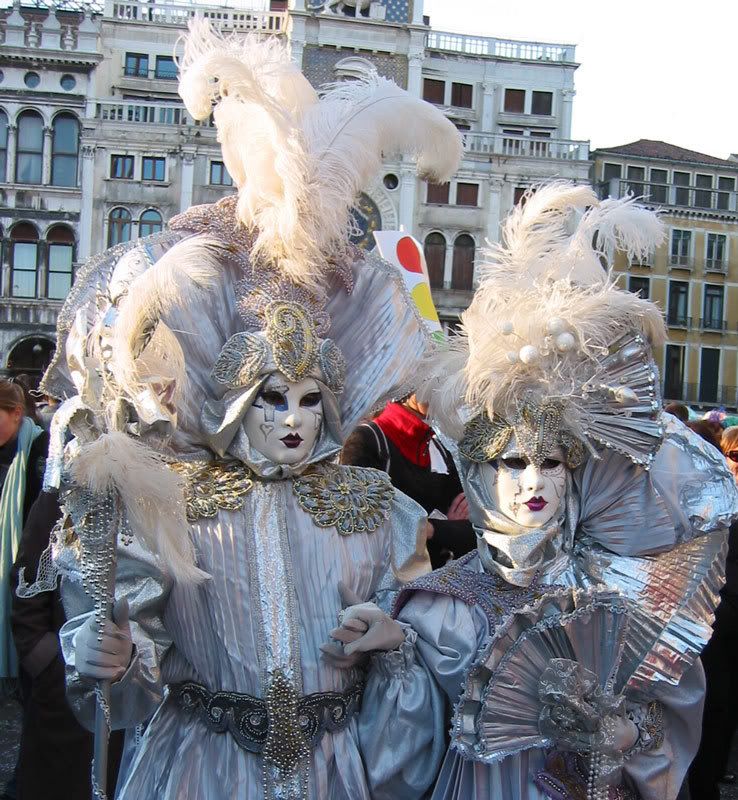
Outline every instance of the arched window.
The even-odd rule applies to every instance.
[[[444,278],[444,271],[446,252],[446,241],[444,236],[440,233],[435,232],[429,234],[425,239],[424,248],[424,252],[429,274],[430,284],[432,288],[443,288]]]
[[[131,240],[132,217],[130,213],[127,209],[120,207],[113,208],[109,215],[108,242],[109,247],[123,242],[127,242]]]
[[[17,128],[16,164],[15,182],[29,184],[42,184],[42,174],[44,133],[43,118],[37,113],[30,110],[19,114]]]
[[[7,178],[7,156],[8,134],[8,117],[5,112],[0,110],[0,182],[6,182]]]
[[[474,259],[475,253],[475,246],[474,241],[470,235],[466,234],[459,234],[454,241],[453,255],[452,276],[452,289],[471,291],[473,287]]]
[[[63,225],[57,225],[50,229],[47,235],[48,253],[47,297],[51,299],[65,299],[73,281],[74,234],[71,229]]]
[[[160,232],[163,227],[163,222],[161,214],[157,211],[153,209],[148,209],[142,213],[139,219],[139,235],[143,237]]]
[[[79,144],[79,122],[73,114],[63,113],[55,117],[53,123],[51,183],[56,186],[77,186],[77,168]]]
[[[38,245],[38,234],[34,226],[29,223],[24,222],[16,224],[11,232],[11,293],[12,297],[31,298],[37,297]]]

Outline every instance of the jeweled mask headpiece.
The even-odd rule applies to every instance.
[[[465,427],[463,437],[459,444],[459,450],[463,456],[471,461],[482,463],[499,458],[514,435],[518,446],[532,464],[540,466],[556,447],[561,447],[565,455],[567,467],[576,468],[583,461],[584,449],[582,443],[570,434],[562,425],[563,405],[556,401],[548,401],[539,407],[532,402],[528,405],[522,406],[510,422],[495,413],[491,418],[484,411],[470,420]]]
[[[531,462],[540,463],[557,446],[562,448],[570,466],[576,466],[587,451],[596,458],[600,447],[612,449],[648,468],[663,437],[658,371],[652,359],[651,345],[664,340],[662,312],[654,304],[618,287],[610,270],[617,249],[629,256],[651,252],[664,237],[657,215],[634,204],[632,199],[600,201],[589,187],[556,182],[530,193],[525,204],[515,208],[503,227],[503,243],[493,246],[479,272],[479,285],[470,307],[463,313],[461,332],[428,361],[425,384],[418,394],[430,402],[430,412],[448,435],[459,441],[462,454],[472,461],[486,461],[498,457],[512,436]]]
[[[269,270],[254,270],[253,276],[242,280],[236,285],[239,314],[250,331],[239,332],[230,337],[222,348],[211,374],[214,380],[230,389],[251,386],[264,372],[279,371],[290,381],[297,382],[308,376],[319,378],[336,395],[344,389],[346,366],[342,353],[332,340],[325,337],[330,325],[330,319],[324,308],[322,297],[306,288],[297,285]]]

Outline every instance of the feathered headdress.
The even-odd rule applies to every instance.
[[[322,270],[327,258],[346,256],[351,208],[357,195],[380,169],[382,158],[402,153],[417,156],[420,173],[440,183],[448,180],[458,165],[462,150],[459,131],[436,109],[368,69],[360,78],[327,86],[320,97],[290,59],[286,46],[273,39],[251,35],[226,38],[213,31],[206,20],[192,20],[180,65],[180,93],[189,112],[199,121],[213,113],[226,165],[239,190],[238,214],[242,223],[256,232],[252,254],[279,264],[280,269],[297,282],[315,288],[321,285]]]
[[[431,410],[448,433],[461,442],[462,453],[478,461],[496,457],[512,435],[532,460],[541,460],[553,445],[563,446],[572,464],[579,461],[585,448],[596,454],[596,445],[612,447],[638,463],[648,465],[662,437],[657,371],[649,347],[664,340],[662,312],[651,302],[617,288],[609,269],[616,249],[632,255],[650,252],[663,240],[663,229],[656,215],[634,204],[632,199],[599,201],[590,188],[557,182],[534,191],[512,213],[503,227],[503,243],[493,246],[480,273],[480,283],[469,309],[462,315],[461,332],[429,364],[430,377],[421,393],[431,400]]]

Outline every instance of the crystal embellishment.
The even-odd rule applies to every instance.
[[[262,370],[268,359],[268,350],[266,342],[262,337],[246,332],[241,332],[230,337],[222,349],[210,376],[217,382],[226,386],[230,389],[252,385]]]

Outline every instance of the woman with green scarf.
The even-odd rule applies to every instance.
[[[3,379],[0,383],[0,571],[2,591],[0,595],[0,679],[5,684],[18,678],[18,662],[10,626],[11,602],[10,576],[25,522],[32,505],[41,490],[45,457],[48,446],[48,435],[29,417],[24,415],[25,399],[22,387]]]

